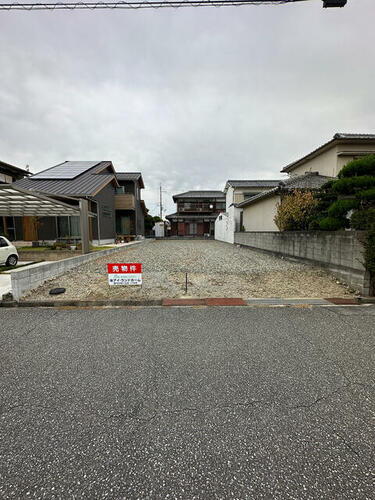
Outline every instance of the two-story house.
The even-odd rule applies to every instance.
[[[173,196],[173,200],[177,205],[177,212],[165,217],[169,220],[171,225],[171,236],[202,237],[212,237],[214,233],[214,223],[219,213],[225,211],[225,194],[221,191],[190,191],[179,194]]]
[[[10,184],[29,175],[29,172],[20,168],[7,163],[0,160],[0,184]],[[17,225],[19,228],[20,222],[18,218],[11,216],[4,217],[0,217],[0,234],[5,236],[12,240],[16,239],[17,231]]]
[[[228,180],[225,185],[224,192],[226,196],[226,208],[225,213],[219,215],[215,222],[215,239],[230,243],[234,243],[234,233],[241,230],[243,224],[242,219],[242,210],[236,207],[245,200],[246,200],[256,196],[263,192],[268,190],[278,185],[279,180]]]
[[[313,191],[318,189],[330,179],[335,178],[343,167],[349,162],[353,160],[369,154],[375,154],[375,134],[336,133],[332,139],[306,155],[284,167],[280,172],[287,173],[289,177],[284,180],[277,186],[255,196],[247,199],[237,205],[242,211],[242,220],[245,231],[279,231],[274,220],[278,204],[284,195],[296,189]]]
[[[116,173],[111,161],[67,161],[26,178],[16,181],[14,186],[31,191],[35,191],[59,199],[70,198],[87,200],[89,205],[89,211],[96,216],[90,218],[89,227],[90,240],[97,244],[113,243],[117,237],[132,239],[144,235],[144,214],[146,210],[143,202],[140,198],[140,191],[144,186],[141,174]],[[17,230],[16,239],[26,241],[43,240],[47,241],[62,240],[80,240],[80,229],[79,216],[57,216],[55,217],[23,217]]]
[[[144,201],[141,198],[141,190],[145,188],[142,176],[140,172],[117,172],[116,176],[119,185],[116,189],[115,202],[116,224],[116,232],[119,237],[135,237],[144,236],[145,232],[144,219],[147,212]]]

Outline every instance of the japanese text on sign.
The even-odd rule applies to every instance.
[[[109,285],[142,285],[142,264],[138,263],[115,263],[113,264],[107,264],[108,278]]]

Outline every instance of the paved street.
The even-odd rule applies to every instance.
[[[364,307],[192,308],[99,309],[95,310],[0,309],[1,394],[0,459],[0,498],[145,498],[208,499],[212,498],[287,499],[374,499],[375,428],[374,343],[375,306]]]

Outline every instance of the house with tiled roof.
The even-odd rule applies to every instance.
[[[242,223],[241,220],[241,216],[242,210],[237,208],[238,204],[273,188],[279,184],[280,180],[247,179],[245,180],[228,180],[224,188],[224,192],[226,196],[226,208],[225,212],[219,215],[215,222],[215,239],[230,243],[234,243],[234,233],[241,230]]]
[[[336,177],[343,166],[354,159],[371,154],[375,154],[375,134],[336,133],[332,139],[300,158],[282,168],[281,172],[292,176],[305,174],[307,172],[317,172],[322,175]]]
[[[214,223],[219,213],[225,211],[225,193],[221,191],[209,190],[199,190],[195,191],[189,191],[174,195],[173,200],[177,206],[177,211],[165,217],[170,222],[171,228],[171,236],[188,237],[212,237],[214,234]]]
[[[289,177],[270,189],[244,200],[236,205],[241,214],[241,226],[246,231],[278,231],[274,218],[278,204],[284,195],[296,189],[313,191],[318,189],[329,180],[336,177],[340,171],[348,162],[369,154],[375,154],[375,134],[336,133],[332,139],[295,161],[282,168],[281,173],[287,173]]]

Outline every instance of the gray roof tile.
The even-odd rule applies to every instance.
[[[209,190],[205,191],[190,191],[174,195],[173,198],[174,200],[180,198],[225,198],[225,193],[221,191],[214,191]]]
[[[117,182],[113,169],[112,163],[108,161],[103,161],[73,179],[33,179],[33,176],[16,181],[14,185],[24,189],[54,195],[77,196],[93,196],[103,185],[103,187],[111,181]],[[114,173],[99,173],[109,167]]]
[[[308,173],[304,175],[292,177],[284,181],[280,181],[279,185],[271,189],[258,194],[258,195],[251,197],[236,205],[236,206],[241,208],[247,206],[256,202],[261,199],[269,197],[281,191],[297,189],[305,189],[316,190],[323,186],[327,182],[332,179],[332,177],[324,176],[314,173]]]

